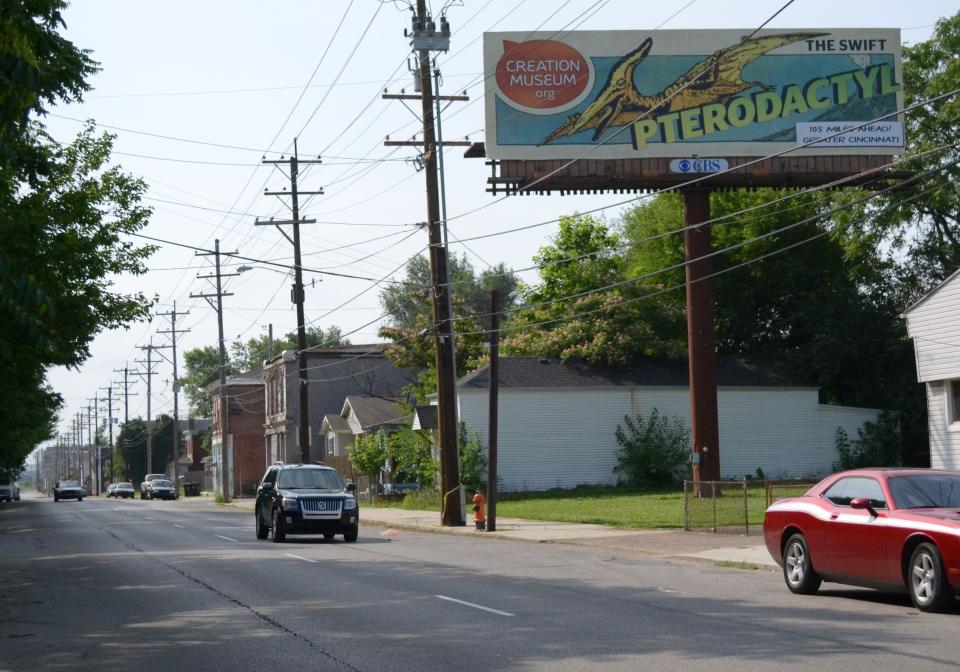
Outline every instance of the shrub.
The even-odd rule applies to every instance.
[[[835,471],[867,467],[901,466],[902,454],[899,421],[895,414],[889,411],[883,411],[875,422],[865,422],[863,426],[857,430],[858,440],[851,441],[847,432],[840,427],[837,428],[835,443],[839,460],[832,465]]]
[[[652,485],[663,485],[677,480],[689,456],[689,432],[679,417],[661,417],[656,407],[646,420],[639,414],[633,418],[625,416],[623,425],[618,425],[615,434],[620,449],[617,455],[618,463],[613,472],[624,474],[630,484],[635,486]]]
[[[469,431],[465,423],[460,421],[458,435],[461,482],[468,492],[485,487],[486,479],[487,458],[483,448],[481,447],[480,438],[476,432]]]

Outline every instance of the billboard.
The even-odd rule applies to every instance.
[[[904,145],[902,117],[893,116],[857,129],[860,124],[903,109],[900,37],[898,29],[769,29],[750,36],[751,30],[704,30],[537,32],[505,32],[484,34],[486,156],[495,159],[612,159],[762,156],[816,142],[795,155],[888,155],[900,153]]]

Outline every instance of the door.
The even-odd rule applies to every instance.
[[[879,481],[869,477],[847,477],[836,482],[823,496],[829,503],[829,517],[824,526],[826,547],[829,554],[832,573],[874,581],[889,581],[887,504]],[[851,509],[850,502],[856,498],[867,498],[876,512],[876,516],[865,510]]]

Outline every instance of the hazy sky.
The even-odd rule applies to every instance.
[[[385,277],[425,247],[427,235],[409,225],[425,218],[424,178],[411,163],[413,148],[383,148],[383,138],[409,139],[420,124],[399,102],[379,99],[386,82],[390,91],[411,90],[406,2],[329,0],[270,2],[247,0],[196,1],[76,0],[66,13],[67,36],[102,65],[83,104],[55,107],[52,114],[116,127],[115,162],[150,183],[149,201],[155,212],[144,234],[206,248],[219,237],[222,249],[261,259],[288,261],[293,248],[274,228],[253,226],[255,216],[289,216],[280,200],[261,193],[288,185],[284,175],[258,163],[265,151],[288,152],[296,135],[301,157],[322,155],[324,164],[302,170],[301,189],[326,191],[302,204],[301,214],[323,222],[303,227],[304,266],[377,278]],[[690,0],[463,0],[447,11],[452,30],[451,52],[438,58],[446,93],[458,93],[469,86],[470,103],[454,103],[444,114],[445,139],[483,139],[482,33],[489,30],[653,29],[733,28],[753,30],[784,4],[782,0],[723,1]],[[498,201],[484,191],[489,170],[482,160],[463,159],[461,147],[446,152],[447,199],[453,252],[464,253],[478,270],[499,262],[523,268],[556,231],[556,225],[470,243],[467,249],[455,240],[618,202],[623,196],[529,196]],[[927,39],[936,20],[957,11],[956,0],[796,1],[767,26],[773,28],[899,27],[906,44]],[[189,293],[211,291],[206,281],[195,278],[209,263],[187,249],[165,246],[150,259],[146,276],[116,278],[116,287],[159,297],[158,311],[190,311],[177,327],[192,330],[180,339],[180,350],[217,343],[215,311]],[[112,371],[143,356],[138,346],[169,341],[154,331],[169,328],[160,318],[125,330],[101,333],[92,346],[93,356],[80,371],[52,370],[49,382],[66,397],[62,429],[99,389],[119,379]],[[230,341],[260,335],[271,322],[277,335],[296,329],[296,317],[289,300],[290,279],[281,272],[258,268],[230,279],[224,304],[225,335]],[[307,274],[306,315],[312,324],[352,331],[381,314],[377,288],[367,280],[336,279]],[[163,362],[154,381],[153,413],[172,409],[171,367]],[[67,142],[81,128],[78,122],[50,115],[47,125],[56,139]],[[145,385],[136,384],[130,417],[146,414]],[[355,343],[377,341],[375,324],[348,336]],[[622,207],[614,207],[605,216],[615,220]]]

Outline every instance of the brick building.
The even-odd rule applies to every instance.
[[[204,388],[213,400],[212,424],[211,459],[214,492],[233,497],[252,494],[267,465],[264,437],[265,405],[263,371],[257,370],[226,378],[226,395],[222,394],[218,380]],[[223,440],[222,424],[223,420],[222,406],[224,395],[229,411],[227,422],[227,440]]]

